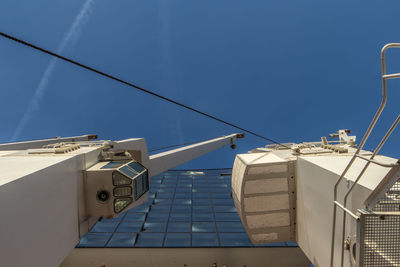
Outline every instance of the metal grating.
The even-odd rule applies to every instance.
[[[389,212],[387,211],[394,212],[399,212],[400,210],[400,178],[384,195],[378,202],[373,209],[373,211],[378,212]]]
[[[361,225],[360,232],[361,236],[360,253],[360,266],[367,267],[400,267],[400,216],[394,215],[362,214],[360,220]]]

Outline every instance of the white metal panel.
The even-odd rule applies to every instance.
[[[222,147],[231,143],[237,139],[238,134],[232,134],[230,135],[221,137],[187,146],[180,148],[156,154],[150,156],[150,165],[149,170],[150,176],[154,176],[168,170],[173,168],[193,159],[201,156],[212,151]]]
[[[301,248],[315,266],[329,266],[330,258],[330,248],[332,231],[333,209],[333,191],[334,185],[350,159],[350,156],[345,156],[331,155],[333,156],[299,157],[297,161],[297,242]],[[367,171],[365,176],[357,186],[348,200],[348,208],[354,212],[363,207],[363,203],[373,189],[386,174],[388,169],[377,166],[371,166],[371,171]],[[342,201],[344,194],[352,184],[357,174],[364,165],[359,162],[352,166],[353,170],[346,176],[347,180],[340,184],[338,191],[339,200]],[[342,215],[342,210],[339,209],[336,223],[337,227],[335,242],[335,258],[339,260],[341,251]],[[346,229],[348,229],[345,236],[352,236],[356,232],[354,220],[351,218],[347,220]],[[351,262],[349,255],[349,251],[345,251],[345,266],[350,266]]]
[[[287,192],[286,194],[272,195],[268,196],[246,197],[244,199],[244,211],[247,212],[257,212],[274,211],[278,210],[289,209],[289,198]]]
[[[288,191],[288,185],[287,178],[270,178],[272,179],[256,180],[247,180],[244,186],[244,193],[247,194],[252,194],[267,193],[283,191]]]
[[[54,157],[49,161],[39,157],[35,159],[36,166],[27,160],[22,159],[13,162],[13,166],[21,169],[19,176],[0,187],[0,212],[2,216],[0,222],[0,266],[52,266],[58,266],[64,258],[78,242],[79,235],[78,226],[78,212],[77,181],[82,175],[82,171],[78,171],[77,165],[78,161],[72,157]],[[1,158],[1,164],[11,164],[11,158]],[[24,166],[28,168],[20,168]]]

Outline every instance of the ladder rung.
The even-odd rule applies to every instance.
[[[393,74],[388,74],[381,76],[385,79],[391,79],[400,78],[400,73],[395,73]]]

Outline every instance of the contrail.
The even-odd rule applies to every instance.
[[[19,122],[11,138],[11,141],[18,139],[22,131],[31,117],[33,112],[39,108],[39,103],[43,96],[48,83],[57,63],[57,59],[53,57],[48,64],[38,85],[32,98],[32,99]],[[67,46],[73,45],[76,41],[79,35],[84,24],[87,20],[91,12],[93,6],[94,0],[87,0],[82,6],[78,14],[75,18],[71,26],[67,32],[64,36],[60,44],[57,49],[57,53],[60,54],[64,51]]]
[[[160,19],[161,24],[160,28],[161,30],[160,35],[162,44],[162,48],[167,68],[166,66],[164,74],[165,76],[165,84],[168,85],[167,89],[170,93],[172,89],[175,93],[179,94],[181,90],[180,90],[176,73],[176,69],[172,55],[172,48],[170,17],[170,11],[168,5],[168,0],[161,0],[159,5]],[[168,107],[168,114],[170,119],[172,119],[171,126],[169,129],[178,140],[179,143],[185,143],[185,138],[184,133],[182,125],[182,117],[179,109]]]

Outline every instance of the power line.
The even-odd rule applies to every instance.
[[[0,35],[8,39],[29,47],[68,62],[108,78],[124,84],[164,100],[179,106],[217,121],[240,130],[268,141],[280,145],[287,147],[274,140],[261,135],[221,119],[181,103],[169,98],[165,97],[154,92],[131,83],[111,75],[89,66],[83,64],[69,58],[65,57],[53,52],[28,42],[7,34],[0,31]]]
[[[207,138],[206,140],[202,140],[191,142],[184,143],[172,145],[165,146],[152,149],[149,150],[149,152],[152,152],[166,149],[171,148],[183,146],[195,144],[201,142],[207,141]]]

